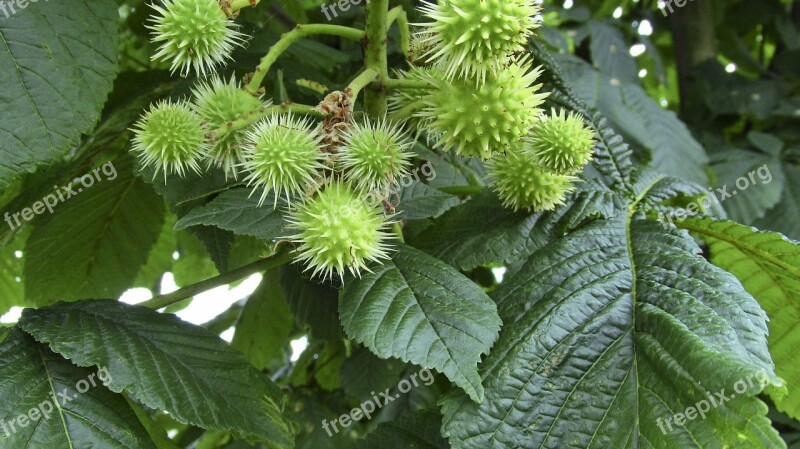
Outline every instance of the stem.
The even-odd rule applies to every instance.
[[[431,89],[434,87],[428,82],[424,80],[406,79],[387,79],[385,82],[386,87],[390,89]]]
[[[256,67],[255,72],[245,88],[249,93],[257,93],[264,78],[271,67],[279,57],[283,53],[295,42],[309,36],[322,34],[342,37],[358,41],[364,38],[365,32],[361,30],[345,26],[322,24],[301,24],[296,26],[293,30],[286,33],[274,44]]]
[[[373,0],[367,5],[365,64],[365,68],[375,70],[377,74],[374,83],[367,87],[365,94],[364,111],[374,119],[384,118],[387,110],[387,89],[385,82],[389,77],[388,71],[387,30],[389,0]]]
[[[281,266],[287,263],[291,260],[291,254],[287,251],[283,251],[271,256],[234,270],[183,288],[171,293],[155,297],[138,305],[156,310],[163,308],[217,287],[223,286],[257,273]]]
[[[262,0],[230,0],[230,11],[237,11],[249,6],[255,6]]]
[[[355,103],[360,91],[370,83],[376,79],[377,73],[374,69],[368,69],[370,68],[364,70],[361,74],[351,81],[347,88],[351,90],[351,103]]]
[[[400,223],[401,222],[395,222],[393,225],[393,230],[397,237],[400,242],[403,243],[405,242],[402,227]]]
[[[323,114],[313,106],[288,102],[279,105],[275,105],[257,110],[242,118],[229,122],[212,132],[214,138],[218,138],[232,131],[243,129],[263,118],[279,112],[290,112],[298,114],[321,115]]]
[[[406,11],[404,10],[402,6],[398,6],[389,11],[387,18],[387,29],[396,21],[398,25],[400,34],[400,46],[403,53],[407,58],[410,51],[410,28]]]
[[[400,121],[405,120],[413,116],[415,112],[425,107],[425,104],[423,100],[417,100],[395,111],[391,115],[391,119],[394,121]]]
[[[438,189],[443,192],[459,196],[470,196],[480,194],[486,187],[482,185],[466,185],[464,186],[455,186],[439,187]]]

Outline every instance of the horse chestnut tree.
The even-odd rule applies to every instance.
[[[800,415],[799,374],[772,361],[768,324],[777,300],[796,299],[800,288],[800,249],[795,241],[724,219],[701,185],[659,172],[634,154],[619,131],[572,89],[566,73],[574,69],[552,46],[561,14],[540,0],[339,1],[335,23],[311,23],[320,1],[208,0],[100,1],[38,2],[0,26],[19,83],[8,99],[32,110],[45,134],[12,131],[13,119],[0,120],[16,149],[0,167],[1,200],[11,226],[18,207],[25,222],[1,235],[9,261],[0,271],[12,273],[3,306],[24,308],[0,333],[0,448],[417,448],[421,449],[658,448],[786,448],[770,419],[767,404],[793,417]],[[213,304],[219,309],[211,321],[184,322],[186,311]],[[55,95],[70,83],[77,91]]]

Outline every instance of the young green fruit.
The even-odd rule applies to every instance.
[[[443,70],[450,80],[456,77],[484,79],[487,74],[495,74],[505,66],[514,53],[523,51],[533,30],[541,26],[541,0],[447,0],[443,1],[425,1],[420,10],[434,21],[422,25],[426,27],[418,34],[420,43],[430,47],[425,56],[427,60]]]
[[[356,276],[360,277],[362,269],[370,271],[366,264],[388,258],[389,245],[385,242],[392,236],[387,230],[388,223],[380,211],[368,205],[362,196],[346,184],[339,181],[332,181],[308,201],[290,211],[289,220],[289,228],[298,232],[290,237],[297,245],[298,259],[307,265],[307,270],[313,270],[314,277],[322,273],[323,279],[332,278],[334,273],[341,277],[347,271]]]
[[[151,4],[157,14],[151,17],[151,24],[147,27],[153,31],[152,43],[160,44],[158,50],[152,57],[153,60],[170,62],[172,72],[179,70],[182,76],[186,76],[190,70],[194,69],[198,76],[203,74],[229,59],[234,47],[242,45],[245,35],[236,30],[237,26],[227,16],[220,6],[218,0],[163,0],[163,6]]]
[[[193,111],[189,104],[183,101],[175,102],[165,100],[153,105],[132,128],[134,135],[132,142],[132,151],[138,155],[144,167],[155,166],[154,177],[162,170],[165,176],[175,173],[183,177],[188,170],[200,173],[200,162],[206,157],[209,147],[206,141],[206,129],[201,118]]]
[[[578,179],[573,176],[557,174],[548,171],[537,165],[528,148],[518,146],[506,152],[505,156],[498,155],[487,163],[488,175],[492,187],[498,194],[504,205],[515,210],[525,209],[535,211],[544,211],[553,210],[556,206],[564,203],[566,194],[572,191],[574,182]]]
[[[485,84],[476,85],[474,81],[466,80],[449,81],[428,76],[429,81],[436,87],[422,98],[426,108],[416,114],[428,121],[431,133],[436,141],[434,146],[446,151],[455,148],[457,154],[465,156],[479,156],[488,160],[495,151],[503,151],[527,135],[542,113],[538,107],[549,94],[538,93],[542,84],[533,85],[541,73],[541,68],[531,69],[529,61],[523,59],[509,65],[495,76],[487,77]]]
[[[232,76],[227,83],[214,74],[208,81],[199,83],[193,90],[195,110],[206,123],[211,130],[216,130],[229,122],[241,118],[270,104],[264,102],[241,89]],[[226,174],[238,178],[238,165],[243,148],[242,144],[246,137],[246,130],[232,130],[216,138],[211,144],[209,155],[209,166],[216,166],[224,170]]]
[[[562,109],[558,115],[554,109],[550,116],[544,116],[536,125],[529,142],[529,148],[539,164],[546,169],[558,174],[575,174],[581,171],[591,161],[594,147],[594,132],[586,126],[582,118],[573,112],[568,114]]]
[[[394,183],[396,179],[403,177],[408,174],[412,155],[408,150],[413,144],[404,135],[400,127],[383,122],[372,123],[368,118],[365,123],[355,123],[345,132],[343,145],[339,150],[339,162],[344,169],[345,179],[359,190],[364,191],[374,191],[385,188]]]
[[[319,171],[326,167],[321,163],[323,156],[320,146],[323,137],[308,119],[301,119],[291,115],[280,114],[272,116],[258,124],[254,130],[248,132],[246,145],[243,154],[243,161],[239,164],[248,174],[245,179],[248,187],[253,187],[253,193],[262,190],[258,204],[263,205],[270,193],[274,194],[273,207],[277,207],[278,199],[282,194],[290,205],[292,196],[302,195],[316,184],[316,177]]]

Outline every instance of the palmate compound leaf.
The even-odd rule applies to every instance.
[[[708,243],[712,263],[728,271],[738,277],[744,286],[759,302],[770,318],[769,327],[770,331],[769,348],[775,362],[777,374],[787,382],[788,394],[783,397],[777,396],[772,397],[778,409],[797,419],[800,418],[800,368],[797,364],[797,349],[800,344],[800,244],[790,240],[777,233],[760,231],[731,221],[719,221],[709,218],[691,218],[681,222],[675,222],[678,226],[698,234]]]
[[[123,396],[110,391],[102,384],[107,378],[105,371],[94,368],[80,368],[41,345],[19,329],[14,329],[0,345],[0,447],[20,449],[111,447],[121,449],[153,449],[157,448]]]
[[[514,278],[493,292],[504,326],[500,339],[480,368],[486,391],[484,403],[476,404],[458,392],[443,400],[444,432],[454,449],[513,449],[565,448],[596,449],[661,448],[666,449],[775,448],[786,447],[766,417],[767,406],[754,396],[767,384],[776,389],[781,383],[775,374],[766,345],[766,315],[732,275],[710,264],[700,254],[700,249],[685,231],[663,228],[660,223],[644,219],[638,211],[590,224],[535,252]],[[675,425],[677,412],[694,419],[680,419],[683,426]],[[698,416],[698,408],[704,409],[704,417]]]
[[[399,243],[390,261],[372,268],[374,272],[357,279],[348,279],[340,295],[339,308],[341,322],[348,336],[367,347],[375,354],[383,358],[394,357],[440,371],[467,393],[472,400],[481,401],[485,393],[476,367],[483,353],[488,352],[497,338],[501,323],[495,305],[481,288],[453,268],[417,249]]]
[[[26,309],[18,325],[40,342],[48,344],[50,348],[80,366],[106,366],[112,379],[108,388],[116,392],[124,392],[151,409],[168,411],[175,420],[204,428],[231,431],[247,439],[262,441],[277,449],[292,448],[294,431],[284,422],[282,394],[275,385],[265,379],[236,352],[217,336],[202,328],[185,323],[173,315],[161,314],[145,308],[106,300],[60,303],[47,309]]]

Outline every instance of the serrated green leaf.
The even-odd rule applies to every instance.
[[[24,263],[24,282],[28,304],[40,306],[52,304],[59,300],[69,301],[92,298],[117,297],[132,285],[140,268],[146,263],[147,255],[158,239],[164,220],[164,204],[149,185],[133,175],[130,159],[126,156],[112,161],[117,177],[103,176],[98,180],[90,174],[95,184],[88,188],[79,183],[74,190],[77,195],[57,206],[52,216],[41,216],[26,243]]]
[[[779,386],[766,345],[766,315],[733,276],[702,259],[700,249],[685,231],[663,229],[657,222],[621,215],[611,220],[599,220],[535,252],[513,278],[492,293],[505,325],[498,343],[482,365],[482,376],[486,384],[486,400],[477,405],[458,392],[444,400],[444,432],[455,449],[626,448],[700,449],[731,447],[778,448],[784,445],[766,417],[767,406],[754,396],[766,386],[760,381]],[[696,414],[679,427],[672,418],[717,391],[732,395],[736,388],[735,398],[709,410],[703,420]]]
[[[476,368],[482,354],[488,352],[497,337],[501,323],[497,315],[495,305],[478,286],[451,267],[421,251],[405,245],[399,245],[391,260],[374,268],[374,272],[359,279],[348,280],[340,295],[339,308],[342,324],[348,336],[367,347],[374,353],[383,358],[394,357],[442,372],[453,382],[464,389],[474,401],[483,401],[483,387]]]
[[[538,213],[515,212],[502,206],[495,193],[487,189],[463,204],[448,211],[420,235],[411,240],[413,244],[445,262],[465,271],[492,263],[509,263],[524,259],[538,248],[549,242],[552,238],[577,226],[585,220],[602,216],[613,216],[619,200],[615,194],[598,183],[589,182],[579,186],[579,191],[564,206],[557,208],[554,212]]]
[[[25,8],[18,4],[15,14],[0,19],[0,83],[3,87],[2,100],[4,112],[0,117],[0,138],[4,143],[0,153],[0,191],[4,191],[24,171],[32,172],[38,165],[60,160],[77,144],[81,134],[90,130],[98,118],[117,71],[118,13],[115,3],[101,0],[75,0],[68,2],[29,2]],[[13,4],[9,4],[7,13],[13,11]]]
[[[800,240],[800,196],[800,166],[788,163],[784,163],[782,167],[785,174],[785,187],[781,195],[780,200],[776,206],[765,213],[763,218],[756,221],[754,225],[762,229],[768,229],[779,232],[795,240]]]
[[[122,395],[114,394],[102,385],[106,373],[98,374],[98,370],[78,367],[38,343],[19,329],[15,329],[0,345],[0,405],[0,447],[18,449],[113,447],[123,449],[153,449],[157,448]],[[28,415],[25,422],[20,421],[19,416]]]
[[[778,409],[800,420],[800,369],[796,361],[796,352],[800,342],[800,244],[789,240],[777,233],[765,232],[729,221],[718,221],[708,218],[695,218],[679,223],[679,227],[698,233],[708,244],[713,263],[738,277],[746,288],[759,302],[770,318],[769,327],[770,331],[769,344],[778,375],[788,383],[788,394],[784,396],[776,392],[771,395]]]
[[[193,209],[179,220],[176,225],[176,229],[185,229],[197,225],[215,226],[239,235],[250,236],[265,240],[272,240],[287,236],[287,232],[284,228],[284,206],[282,202],[277,208],[273,208],[271,200],[267,201],[264,206],[258,207],[258,198],[251,195],[251,189],[238,188],[225,191],[203,206]]]
[[[171,271],[175,262],[173,258],[177,250],[177,237],[173,227],[175,222],[175,218],[172,214],[168,214],[165,218],[164,225],[161,230],[158,239],[149,253],[147,261],[139,271],[132,287],[143,287],[155,292],[159,292],[162,278],[165,273]]]
[[[457,197],[443,192],[421,182],[415,182],[410,186],[403,189],[400,198],[400,203],[397,207],[399,214],[398,219],[407,220],[416,220],[440,216],[449,209],[459,204],[461,200]]]
[[[612,78],[629,82],[638,82],[638,64],[629,53],[629,47],[620,31],[615,27],[608,23],[592,20],[586,24],[591,33],[590,49],[593,63],[600,70]]]
[[[649,152],[650,165],[661,172],[702,184],[707,183],[707,175],[702,168],[708,163],[708,158],[703,148],[695,139],[684,123],[679,120],[674,112],[663,109],[637,84],[611,77],[595,69],[587,63],[571,55],[556,55],[565,79],[583,102],[603,113],[631,143]]]
[[[38,340],[79,366],[106,366],[112,378],[108,387],[115,392],[124,392],[151,409],[168,411],[176,420],[208,429],[231,431],[248,438],[266,442],[277,448],[292,448],[293,433],[282,417],[283,399],[279,390],[217,336],[202,328],[184,323],[173,315],[163,314],[141,307],[127,305],[114,301],[84,301],[75,303],[62,303],[46,309],[26,309],[19,325]]]
[[[398,383],[407,365],[395,358],[381,359],[368,350],[359,346],[354,352],[352,357],[344,362],[342,368],[342,386],[347,395],[359,403],[370,398],[377,393],[393,387]]]
[[[187,232],[179,231],[176,236],[179,258],[173,263],[172,272],[174,276],[175,283],[180,287],[190,285],[212,277],[218,275],[219,273],[202,242],[194,235]]]
[[[729,197],[720,192],[715,194],[721,201],[730,218],[735,221],[747,224],[751,224],[765,215],[766,211],[774,206],[779,202],[785,183],[785,178],[781,162],[777,157],[745,150],[731,149],[722,154],[711,166],[718,178],[717,185],[730,195]]]
[[[630,190],[630,179],[634,171],[631,148],[624,142],[622,138],[611,126],[606,118],[595,110],[590,109],[566,81],[564,75],[564,71],[549,52],[537,40],[531,40],[529,48],[535,59],[539,61],[545,69],[542,80],[553,87],[552,94],[548,99],[551,103],[574,110],[583,116],[585,120],[596,132],[597,140],[594,151],[594,157],[591,166],[601,174],[609,186],[616,187],[620,190]]]
[[[282,361],[286,358],[286,354],[293,328],[293,320],[279,282],[279,274],[277,270],[269,270],[264,276],[262,282],[252,295],[248,298],[236,324],[236,328],[231,345],[243,353],[253,366],[260,370],[267,368],[275,361]]]
[[[394,422],[382,424],[355,447],[359,449],[450,449],[447,441],[440,435],[439,430],[441,423],[441,417],[438,412],[430,410],[424,410],[404,417]]]
[[[335,340],[345,336],[338,318],[338,293],[332,286],[319,284],[308,278],[295,266],[285,266],[280,269],[280,281],[295,320],[299,323],[309,326],[311,335],[318,339]]]

